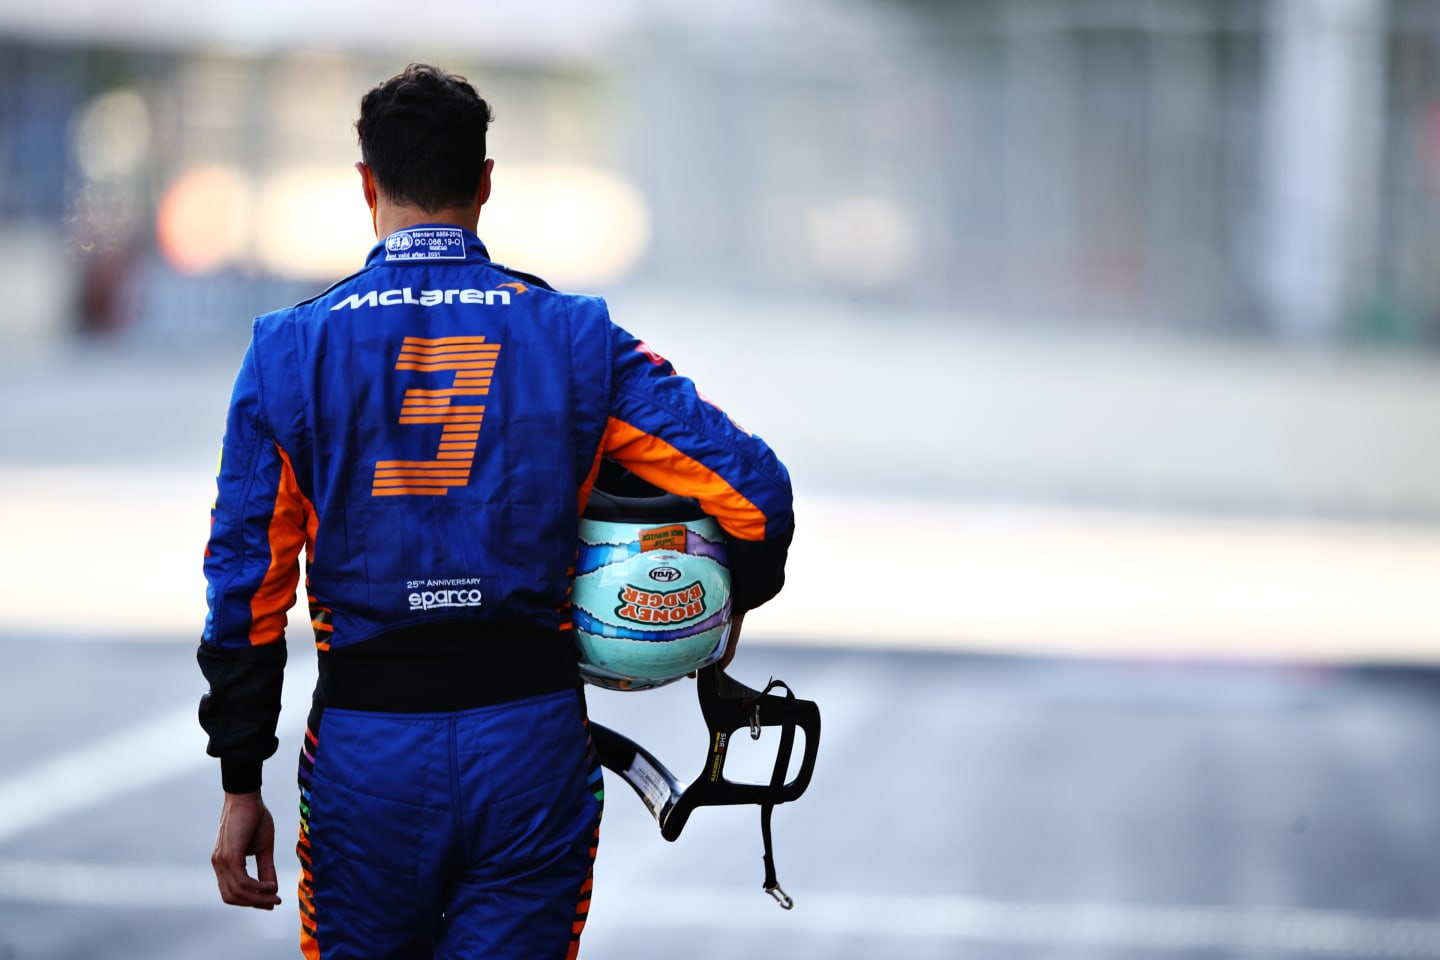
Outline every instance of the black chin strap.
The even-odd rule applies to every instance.
[[[805,791],[813,773],[820,733],[819,707],[812,701],[799,700],[786,684],[772,679],[762,692],[753,690],[712,666],[698,672],[697,687],[701,709],[710,733],[710,743],[702,773],[688,786],[682,785],[658,759],[637,744],[603,725],[591,723],[592,739],[602,763],[625,779],[651,810],[666,840],[676,840],[695,807],[757,803],[760,807],[765,872],[764,889],[786,910],[793,908],[793,901],[777,883],[770,822],[774,806],[797,799]],[[781,739],[769,784],[737,784],[724,777],[724,760],[731,735],[744,726],[756,740],[767,725],[781,727]],[[803,756],[795,779],[787,781],[797,728],[805,732]],[[770,693],[776,689],[784,690],[784,697]]]
[[[771,828],[771,820],[775,802],[766,802],[761,805],[761,827],[765,866],[764,891],[772,896],[784,910],[793,909],[794,901],[779,885],[774,861]],[[776,792],[783,787],[793,748],[795,724],[783,724],[780,744],[770,786]],[[785,684],[772,678],[761,695],[767,695],[777,687],[785,690],[787,700],[794,701],[796,696]],[[758,740],[760,735],[760,724],[752,720],[750,733],[752,738]]]

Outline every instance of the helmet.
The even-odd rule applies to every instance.
[[[579,526],[580,544],[572,595],[572,617],[583,678],[594,685],[617,690],[647,689],[670,683],[720,659],[730,634],[730,579],[724,541],[719,525],[692,500],[668,494],[608,461],[604,462]]]

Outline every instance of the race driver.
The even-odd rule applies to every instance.
[[[212,863],[224,902],[268,910],[278,904],[272,819],[261,794],[262,763],[276,751],[287,610],[295,600],[302,549],[320,671],[299,762],[301,951],[308,958],[573,958],[587,913],[604,788],[587,730],[568,605],[579,518],[602,459],[611,459],[659,487],[697,499],[728,535],[735,610],[742,614],[778,593],[794,525],[788,473],[764,442],[740,429],[658,354],[610,321],[604,300],[558,293],[537,278],[493,263],[475,231],[492,182],[485,146],[490,107],[463,78],[415,64],[364,95],[357,126],[362,159],[356,166],[379,241],[360,270],[310,301],[256,319],[231,398],[205,564],[209,611],[197,657],[210,687],[199,708],[210,754],[220,759],[224,800]]]

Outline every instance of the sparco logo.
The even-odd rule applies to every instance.
[[[678,579],[682,576],[682,572],[677,568],[669,566],[659,566],[650,571],[648,575],[650,578],[659,582],[672,582]]]
[[[410,610],[429,610],[439,608],[468,607],[481,606],[482,594],[479,589],[442,589],[442,590],[414,592],[408,596]]]

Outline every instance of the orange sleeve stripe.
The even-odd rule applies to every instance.
[[[716,473],[667,442],[612,416],[608,422],[602,447],[604,452],[620,462],[638,476],[658,487],[696,497],[727,533],[744,540],[757,541],[765,538],[767,519],[763,512]]]
[[[250,644],[259,646],[283,639],[287,612],[294,605],[299,578],[299,553],[312,545],[318,522],[313,506],[300,491],[289,457],[277,444],[276,448],[282,461],[282,469],[274,508],[267,533],[267,540],[270,546],[270,564],[262,583],[251,600],[251,628],[249,634]]]

